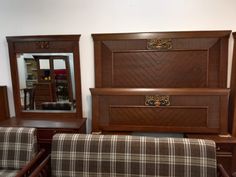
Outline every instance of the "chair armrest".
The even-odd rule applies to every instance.
[[[229,177],[228,173],[226,171],[222,165],[221,164],[217,164],[217,176],[220,177]]]
[[[50,155],[49,155],[41,162],[43,163],[40,163],[38,167],[33,171],[29,177],[50,177],[51,175],[51,170]]]
[[[43,159],[45,152],[46,152],[45,149],[41,149],[39,153],[37,153],[37,155],[30,161],[19,171],[15,177],[25,177],[29,175],[37,166]]]
[[[233,174],[232,172],[232,177],[236,177],[236,172],[234,172]]]

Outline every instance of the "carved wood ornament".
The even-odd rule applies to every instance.
[[[42,49],[48,49],[49,47],[49,42],[47,41],[39,41],[41,42],[36,42],[36,44],[37,48]]]
[[[148,106],[169,106],[170,104],[170,97],[165,95],[154,95],[150,96],[145,96],[145,105]]]
[[[161,49],[169,49],[173,48],[172,42],[171,39],[151,39],[147,40],[147,49],[153,50],[151,49],[158,49],[156,50]]]

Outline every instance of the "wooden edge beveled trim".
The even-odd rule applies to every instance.
[[[3,93],[3,99],[5,103],[3,108],[0,108],[5,112],[6,118],[8,118],[10,117],[9,106],[8,97],[7,86],[5,85],[1,86],[3,85],[0,85],[0,89]]]
[[[66,129],[70,128],[71,129],[79,129],[85,125],[86,123],[87,118],[79,119],[72,118],[68,117],[63,118],[58,116],[58,117],[54,119],[52,118],[48,118],[48,116],[41,116],[41,118],[29,117],[30,118],[22,117],[14,117],[5,121],[1,122],[1,126],[6,127],[10,127],[8,126],[15,127],[32,127],[45,129],[50,128],[56,129],[58,128],[62,128],[62,127]],[[36,130],[39,131],[41,130]]]
[[[173,132],[180,133],[178,132],[193,133],[205,132],[210,133],[218,133],[219,131],[219,129],[218,128],[200,127],[199,126],[195,127],[181,127],[173,126],[154,126],[136,125],[131,126],[127,125],[121,125],[123,126],[117,125],[99,125],[99,130],[102,131],[136,131],[153,132],[163,132],[161,133],[168,132]]]
[[[6,36],[7,41],[10,42],[24,42],[28,41],[26,42],[43,41],[79,41],[81,35],[79,34],[75,35],[45,35],[29,36]]]
[[[185,31],[165,32],[147,32],[127,33],[108,33],[92,34],[92,37],[94,41],[98,41],[115,40],[123,40],[128,39],[126,40],[137,39],[145,39],[164,38],[198,38],[202,37],[204,38],[223,37],[229,37],[232,31],[230,30],[218,30],[214,31]]]
[[[149,108],[154,109],[158,108],[163,109],[207,109],[210,107],[208,106],[170,106],[172,105],[168,106],[149,106],[143,105],[145,106],[141,105],[111,105],[110,104],[109,109],[116,108]]]
[[[222,165],[221,164],[217,164],[217,168],[218,176],[221,177],[229,177],[228,173],[226,171]]]
[[[234,38],[236,38],[236,32],[234,32],[232,33]]]
[[[220,105],[219,114],[220,134],[228,134],[228,108],[229,96],[225,97],[227,96],[220,96],[220,102],[219,107]]]
[[[90,88],[90,91],[92,95],[137,95],[149,95],[156,94],[183,95],[217,95],[221,96],[223,95],[228,96],[230,92],[230,89],[226,89],[210,88]]]

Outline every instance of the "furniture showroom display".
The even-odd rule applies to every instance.
[[[121,33],[93,34],[94,51],[95,87],[90,89],[91,95],[92,128],[91,132],[86,132],[86,118],[83,117],[82,104],[79,44],[80,35],[7,36],[11,71],[15,112],[15,117],[0,121],[0,127],[36,127],[37,133],[38,149],[46,149],[46,154],[50,154],[30,176],[34,177],[62,174],[79,174],[85,172],[89,177],[98,172],[101,176],[110,174],[153,175],[156,167],[163,170],[157,172],[163,176],[183,176],[181,166],[192,162],[186,158],[190,154],[197,158],[206,160],[204,168],[208,168],[207,173],[202,176],[225,176],[236,172],[236,81],[236,43],[234,46],[231,79],[228,79],[228,57],[230,30],[218,31],[193,31],[159,32]],[[154,159],[155,163],[150,162],[157,152],[161,155],[167,154],[167,160]],[[140,136],[139,135],[147,135],[154,136],[169,136],[163,138]],[[124,168],[118,168],[117,160],[121,160]],[[188,176],[200,176],[188,171]],[[196,164],[197,172],[202,165]],[[234,43],[236,40],[236,33],[233,33]],[[153,153],[153,147],[159,151]],[[83,168],[77,167],[77,161]],[[109,168],[104,169],[104,162]],[[182,153],[178,158],[174,155]],[[167,167],[170,171],[161,169]],[[226,86],[230,80],[230,87]],[[173,158],[174,162],[167,161]],[[208,157],[202,157],[206,153]],[[175,165],[181,161],[181,165]],[[179,138],[174,137],[181,134]]]

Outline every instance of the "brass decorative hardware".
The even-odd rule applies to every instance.
[[[155,50],[162,49],[169,49],[173,48],[173,47],[171,39],[151,39],[147,40],[147,49],[157,49]]]
[[[145,105],[148,106],[169,106],[170,104],[170,97],[165,95],[154,95],[150,96],[145,96]]]
[[[37,48],[44,49],[48,49],[49,47],[49,42],[47,41],[39,41],[41,42],[36,42],[36,44]]]

